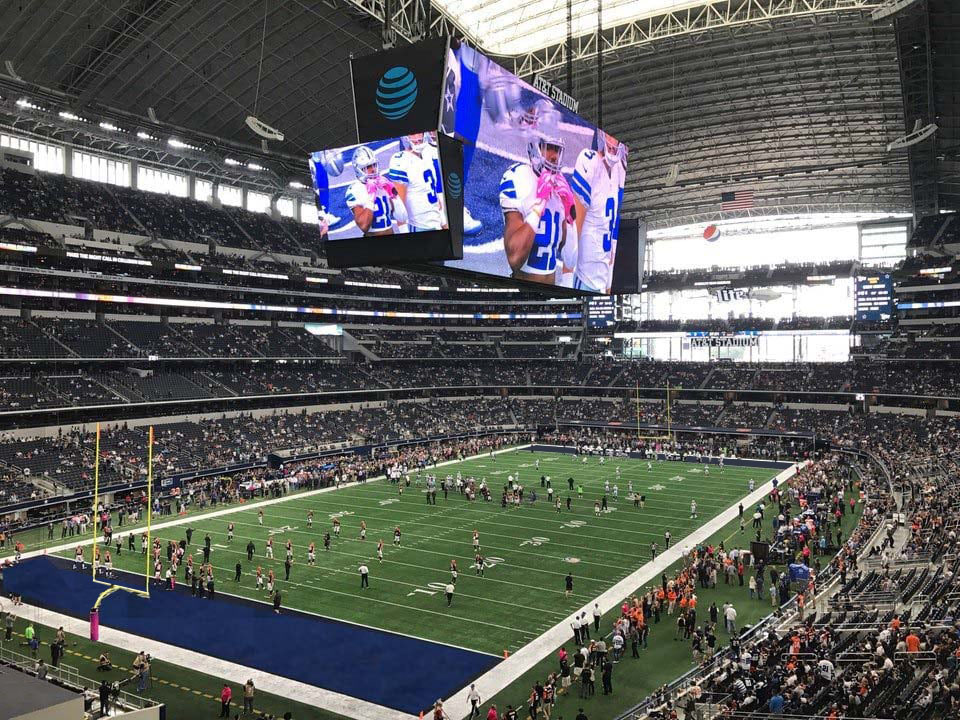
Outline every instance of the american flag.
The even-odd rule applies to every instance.
[[[721,193],[721,210],[726,211],[753,208],[754,204],[754,191],[750,190],[742,190],[744,191],[726,192]]]

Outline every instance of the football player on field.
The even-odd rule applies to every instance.
[[[502,176],[498,195],[504,216],[504,248],[513,277],[543,284],[555,284],[559,253],[573,227],[575,208],[573,192],[561,171],[565,141],[559,129],[559,113],[545,101],[538,101],[538,105],[526,114],[531,117],[527,124],[533,137],[528,143],[528,162],[511,165]]]
[[[357,179],[349,185],[345,195],[346,206],[352,211],[356,226],[366,235],[385,235],[394,233],[394,224],[402,226],[406,219],[406,213],[402,202],[398,202],[398,193],[392,182],[380,174],[378,160],[373,151],[366,146],[361,145],[354,150],[353,161],[354,169]]]
[[[593,149],[584,149],[578,156],[570,182],[576,201],[577,248],[574,268],[564,263],[564,273],[573,273],[572,288],[609,294],[616,249],[626,167],[626,147],[604,131],[597,129]]]
[[[405,206],[408,218],[408,232],[414,232],[428,230],[437,230],[446,228],[439,158],[434,133],[417,133],[401,137],[404,150],[392,155],[386,177],[392,182],[398,193],[399,199]]]

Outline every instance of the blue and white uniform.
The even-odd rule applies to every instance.
[[[410,232],[442,229],[445,222],[442,207],[442,192],[440,166],[436,148],[426,143],[420,155],[408,150],[395,153],[391,158],[386,177],[395,183],[406,185],[406,207]]]
[[[520,270],[525,273],[537,275],[551,275],[557,270],[558,247],[563,234],[564,212],[562,204],[554,194],[546,202],[529,256]],[[538,177],[530,165],[518,163],[510,166],[502,176],[499,195],[500,206],[503,212],[518,212],[524,219],[535,204]]]
[[[620,161],[608,166],[601,154],[593,150],[585,149],[578,156],[574,171],[570,179],[570,186],[584,206],[585,214],[578,240],[578,248],[573,287],[603,293],[610,286],[618,236],[620,207],[622,203],[625,174],[625,167]]]
[[[373,220],[367,234],[382,234],[391,229],[393,222],[393,212],[391,198],[382,190],[378,190],[374,198],[369,194],[365,184],[359,181],[354,181],[348,186],[345,196],[346,205],[352,211],[354,207],[360,207],[370,210],[374,213]]]

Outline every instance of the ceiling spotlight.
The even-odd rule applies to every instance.
[[[296,189],[304,189],[305,185],[302,183],[298,181],[293,181],[289,182],[289,187]]]
[[[263,166],[260,165],[256,163],[248,163],[247,168],[250,170],[256,171],[260,171],[264,170]]]
[[[224,159],[224,163],[227,165],[232,166],[238,166],[242,164],[241,162],[232,158],[228,157]]]
[[[108,122],[99,122],[99,127],[106,130],[119,132],[120,128]]]

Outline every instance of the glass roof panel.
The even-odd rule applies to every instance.
[[[563,42],[566,36],[567,0],[432,0],[434,4],[459,23],[462,27],[479,40],[485,50],[491,53],[512,55],[536,50]],[[707,4],[711,0],[604,0],[603,5],[603,27],[607,28],[672,10],[698,7]],[[597,28],[597,0],[573,0],[572,15],[573,36],[588,34]]]

